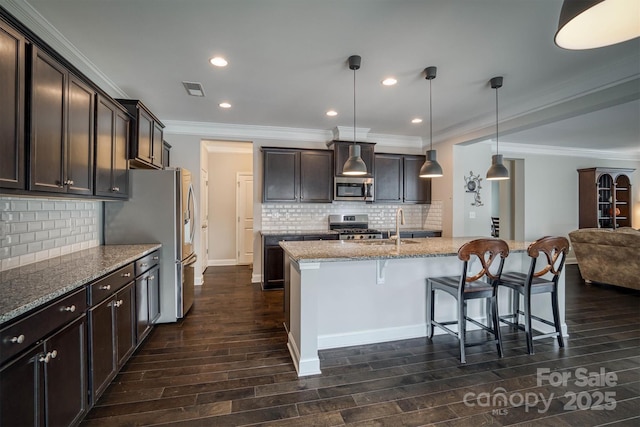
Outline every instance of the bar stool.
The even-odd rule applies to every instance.
[[[558,302],[558,282],[569,248],[569,243],[566,238],[546,236],[530,244],[527,251],[531,261],[528,273],[514,272],[504,272],[498,282],[498,287],[505,287],[513,290],[512,313],[500,317],[500,321],[525,331],[527,342],[527,347],[529,354],[534,355],[533,340],[556,336],[560,347],[564,347],[560,321]],[[531,295],[550,293],[553,313],[553,322],[533,315],[531,311]],[[555,328],[555,332],[533,336],[533,331],[531,325],[531,318]],[[536,271],[536,265],[541,251],[546,257],[546,264]],[[523,310],[520,310],[520,294],[524,297]],[[521,314],[524,318],[524,327],[518,322]],[[552,277],[543,278],[548,272]]]
[[[501,275],[505,259],[509,253],[509,248],[505,240],[485,238],[471,241],[461,246],[458,251],[458,258],[463,261],[461,275],[444,277],[427,277],[427,334],[429,339],[433,338],[434,327],[438,327],[459,339],[460,355],[460,362],[466,364],[465,347],[496,342],[498,356],[502,358],[502,345],[499,327],[497,300],[497,281]],[[455,298],[457,302],[458,320],[440,322],[434,319],[435,291],[443,291]],[[485,299],[487,304],[487,326],[467,316],[467,301],[474,299]],[[470,344],[465,341],[466,324],[467,320],[495,336],[493,340]],[[479,272],[471,276],[467,273],[472,256],[477,257],[482,267]],[[499,255],[499,263],[496,274],[490,271],[491,265]],[[445,325],[458,324],[458,332],[453,331]]]

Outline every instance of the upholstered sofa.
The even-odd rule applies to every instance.
[[[635,289],[640,289],[640,231],[629,227],[611,230],[593,228],[576,230],[569,233],[570,240],[576,257],[581,275],[587,281],[609,284]]]

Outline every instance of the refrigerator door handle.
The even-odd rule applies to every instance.
[[[197,255],[194,253],[188,257],[188,258],[183,261],[176,261],[181,264],[185,267],[190,266],[196,263],[197,259]]]

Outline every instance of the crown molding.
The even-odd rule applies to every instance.
[[[280,140],[314,142],[326,142],[332,139],[332,135],[331,131],[310,129],[252,125],[247,125],[229,124],[209,122],[199,122],[168,120],[162,120],[165,125],[164,132],[170,134],[192,135],[210,139],[218,139],[248,141],[259,140]]]
[[[239,154],[253,154],[253,144],[251,143],[219,141],[203,141],[205,148],[208,153],[216,153]]]
[[[606,160],[617,160],[640,161],[640,151],[612,151],[565,147],[542,145],[521,144],[517,143],[500,142],[500,152],[507,157],[511,155],[527,154],[536,155],[561,156],[577,157],[594,158]],[[485,141],[482,143],[493,144],[493,141]]]

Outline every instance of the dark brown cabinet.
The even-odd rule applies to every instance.
[[[25,40],[23,36],[0,20],[0,94],[0,151],[0,187],[16,189],[25,189],[24,156],[24,107],[25,71],[24,67],[25,59]]]
[[[375,161],[376,164],[374,186],[375,196],[375,202],[384,203],[408,203],[423,204],[430,203],[431,199],[431,180],[420,178],[419,173],[421,167],[425,160],[425,156],[417,155],[383,154],[375,154]]]
[[[329,147],[334,149],[335,161],[335,168],[336,176],[346,176],[342,173],[344,164],[349,157],[349,146],[354,144],[353,142],[343,141],[333,141],[327,144]],[[363,177],[374,177],[375,171],[374,148],[376,143],[367,143],[359,142],[357,143],[361,148],[361,157],[367,168],[367,174]]]
[[[579,169],[579,228],[608,228],[631,227],[633,212],[632,190],[630,177],[635,169],[617,168],[595,168]]]
[[[329,150],[304,150],[269,148],[264,148],[263,153],[263,202],[331,203],[333,198],[333,152]]]
[[[150,332],[153,325],[160,315],[159,294],[159,267],[158,265],[159,255],[157,251],[137,261],[135,266],[136,274],[136,345],[140,344]]]
[[[31,94],[29,178],[29,190],[88,195],[93,195],[93,175],[94,113],[95,91],[87,84],[72,74],[62,65],[46,53],[34,46],[31,57]]]
[[[88,409],[87,390],[86,316],[84,312],[86,305],[86,293],[82,290],[51,304],[19,321],[2,329],[2,340],[3,348],[2,359],[4,364],[0,370],[0,426],[65,426],[78,424]],[[27,349],[15,352],[14,347]]]
[[[129,135],[129,117],[123,108],[105,97],[98,95],[96,111],[96,126],[95,187],[95,195],[103,197],[128,198],[128,157]]]
[[[167,168],[170,167],[170,152],[172,147],[167,141],[163,141],[163,147],[162,162],[163,168]]]
[[[129,157],[132,167],[161,169],[163,164],[163,130],[164,126],[143,103],[139,100],[118,99],[117,101],[124,106],[133,119],[130,129],[130,148]]]

